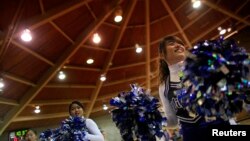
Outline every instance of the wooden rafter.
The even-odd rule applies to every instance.
[[[76,84],[48,84],[44,87],[49,88],[96,88],[96,86],[94,85],[90,85]]]
[[[45,13],[43,2],[43,0],[39,0],[39,4],[42,15],[46,14]]]
[[[86,48],[94,50],[102,51],[107,52],[111,52],[110,49],[107,49],[103,47],[94,47],[93,49],[93,46],[84,44],[84,45],[81,46],[84,48]]]
[[[109,65],[113,58],[123,35],[126,27],[130,18],[132,14],[132,12],[136,4],[137,0],[133,0],[135,1],[128,1],[130,2],[129,9],[125,14],[123,23],[122,23],[120,31],[119,31],[117,36],[114,36],[117,38],[114,41],[114,43],[111,48],[112,51],[111,52],[104,64],[102,72],[102,74],[106,74],[107,73],[110,66],[111,65]],[[101,88],[103,84],[103,82],[101,81],[97,81],[97,87],[91,96],[91,101],[94,101],[88,105],[88,109],[87,110],[86,115],[88,118],[93,108],[98,95]]]
[[[11,74],[7,72],[3,72],[2,75],[7,78],[14,81],[24,84],[31,86],[34,86],[32,87],[36,86],[36,84],[30,81],[23,78],[17,76],[13,74]]]
[[[145,50],[146,54],[145,52],[146,64],[146,71],[145,69],[146,75],[146,88],[149,89],[151,88],[150,73],[151,73],[150,68],[150,0],[145,0],[145,22],[146,28],[145,26],[146,35],[145,40],[146,38],[145,46]]]
[[[112,3],[111,7],[107,13],[105,13],[97,20],[93,23],[89,25],[89,27],[84,30],[77,39],[75,43],[69,47],[67,49],[60,57],[57,61],[54,66],[53,66],[46,72],[45,73],[38,82],[36,86],[28,90],[28,92],[24,94],[22,98],[20,100],[20,105],[13,108],[4,116],[4,120],[2,124],[0,126],[0,134],[4,133],[3,132],[17,115],[28,105],[31,101],[53,77],[59,69],[63,67],[63,66],[68,60],[81,46],[81,45],[85,43],[88,39],[94,32],[109,16],[113,11],[115,7],[115,3]],[[47,21],[51,20],[52,16],[51,18],[47,18]],[[58,15],[60,15],[66,12],[62,12]],[[40,24],[42,23],[44,22],[40,22]],[[54,14],[57,15],[59,14]]]
[[[227,35],[223,38],[226,39],[237,33],[239,32],[237,31],[239,31],[247,26],[246,24],[242,24],[241,26],[237,27],[237,29],[231,32],[229,32],[231,33]],[[210,39],[216,39],[221,35],[215,35],[215,36]],[[250,15],[249,15],[244,18],[244,19],[248,19],[250,16]],[[236,23],[237,26],[240,22],[239,21]]]
[[[140,79],[145,79],[146,76],[144,75],[140,75],[142,76],[139,76],[128,78],[121,80],[110,82],[103,85],[104,86],[111,86],[117,84],[124,83],[125,82],[134,81]]]
[[[54,66],[54,63],[49,60],[46,58],[35,52],[28,48],[17,42],[13,40],[11,40],[11,43],[23,50],[29,53],[33,56],[34,56],[40,60],[52,66]]]
[[[178,30],[184,39],[188,46],[188,47],[192,47],[191,43],[187,37],[184,31],[178,21],[171,9],[168,4],[165,0],[161,0],[165,8],[171,17],[171,18],[176,26]]]
[[[14,106],[18,106],[19,105],[18,101],[14,100],[1,97],[0,98],[0,104],[2,104]]]
[[[14,118],[12,122],[21,122],[26,121],[41,120],[47,119],[58,118],[65,117],[69,116],[69,113],[67,112],[59,112],[61,113],[46,114],[42,114],[34,116],[24,116],[16,117],[15,120]],[[98,106],[100,107],[95,107],[92,111],[93,113],[96,112],[103,110],[102,107]]]
[[[213,26],[211,27],[200,35],[190,42],[194,43],[198,41],[203,37],[209,33],[213,30],[217,28],[222,24],[231,18],[229,18],[229,17],[231,16],[228,17],[224,19],[219,22],[218,22]],[[240,6],[236,11],[235,13],[237,14],[248,2],[250,0],[247,1]],[[248,17],[247,15],[243,20],[247,19]],[[218,37],[218,36],[219,35],[215,36]],[[240,20],[239,22],[241,22]],[[214,39],[213,37],[212,39]]]
[[[31,106],[36,105],[61,105],[66,104],[64,105],[69,104],[72,102],[72,99],[61,99],[59,100],[36,100],[32,101],[29,105]],[[82,101],[80,102],[87,103],[91,101],[87,99],[83,99],[84,100],[80,100]]]
[[[78,70],[91,71],[99,72],[102,70],[98,68],[88,68],[80,66],[66,65],[65,64],[64,69],[73,69]]]
[[[72,40],[74,39],[72,39],[64,32],[63,32],[61,28],[56,25],[53,21],[48,22],[62,35],[69,41],[73,44],[76,43]]]
[[[126,65],[119,66],[113,67],[112,67],[108,70],[115,70],[127,68],[141,65],[145,65],[147,63],[143,62],[139,62],[137,63],[133,63]]]
[[[86,4],[86,6],[89,11],[94,19],[97,20],[97,17],[96,16],[90,7],[89,4]]]
[[[16,29],[16,27],[20,19],[21,14],[23,10],[23,6],[24,0],[20,0],[18,4],[18,7],[15,12],[10,24],[9,23],[9,28],[5,31],[3,32],[7,32],[2,36],[2,38],[0,42],[1,43],[0,48],[0,62],[2,61],[2,57],[3,57],[10,43],[10,41],[13,36]]]
[[[214,4],[209,1],[203,1],[203,3],[204,3],[210,7],[226,15],[239,21],[249,26],[250,26],[250,22],[235,14],[227,10],[222,8],[223,7],[218,7],[218,6]]]
[[[34,120],[41,120],[55,118],[66,117],[70,114],[67,112],[59,112],[61,113],[45,114],[34,116],[24,116],[16,117],[14,120],[13,118],[13,122],[31,121]],[[98,112],[103,110],[103,108],[104,107],[101,106],[93,108],[92,112],[90,113],[93,113]],[[158,92],[156,91],[151,93],[153,96],[157,96]],[[118,94],[114,95],[117,96],[117,95]]]
[[[83,0],[85,1],[72,0],[65,4],[53,9],[53,10],[47,12],[43,15],[41,16],[35,17],[27,21],[24,22],[28,24],[27,25],[31,30],[36,28],[57,18],[74,10],[83,6],[93,0]]]
[[[203,37],[212,31],[216,28],[217,28],[222,24],[228,20],[230,18],[224,18],[226,19],[222,19],[222,20],[217,22],[216,24],[209,28],[205,31],[203,32],[190,42],[194,43],[198,41]]]

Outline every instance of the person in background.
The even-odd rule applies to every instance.
[[[37,132],[35,131],[36,130],[28,129],[24,136],[25,141],[38,141],[38,139]]]
[[[205,136],[207,135],[206,128],[213,125],[218,125],[222,126],[225,125],[229,125],[229,122],[218,118],[209,122],[203,117],[197,114],[190,114],[187,110],[183,108],[177,97],[177,93],[185,86],[181,81],[181,73],[183,66],[183,62],[186,58],[186,49],[182,40],[175,36],[168,36],[162,40],[159,46],[159,53],[160,57],[159,68],[160,73],[159,74],[160,83],[159,88],[159,94],[167,120],[167,127],[171,129],[177,128],[179,123],[181,128],[183,141],[195,141],[206,140]]]
[[[87,135],[86,133],[87,139],[89,139],[91,141],[104,141],[104,138],[102,134],[97,125],[92,119],[86,118],[86,124],[88,131]],[[76,116],[84,118],[83,114],[84,112],[84,108],[83,104],[82,104],[78,101],[73,101],[69,106],[69,112],[70,116],[74,117]]]

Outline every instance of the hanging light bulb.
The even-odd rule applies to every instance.
[[[232,28],[230,26],[227,30],[227,32],[231,32],[232,30]]]
[[[106,80],[106,76],[105,75],[101,75],[100,79],[101,81],[105,81]]]
[[[93,36],[93,42],[97,44],[100,43],[101,39],[98,33],[95,33]]]
[[[29,29],[25,29],[22,33],[21,35],[21,39],[26,42],[28,42],[32,40],[32,38],[31,33]]]
[[[103,104],[103,110],[108,110],[108,106],[105,104]]]
[[[4,82],[2,78],[0,78],[0,92],[3,91],[4,86],[5,86]]]
[[[90,58],[85,62],[88,64],[93,64],[94,62],[95,61],[91,58]]]
[[[221,29],[223,30],[220,30],[219,34],[222,35],[224,35],[226,33],[226,29]]]
[[[40,107],[41,106],[36,106],[34,112],[38,114],[39,113],[41,112]]]
[[[142,52],[142,48],[143,47],[139,46],[139,44],[136,44],[135,46],[136,50],[136,53],[141,53]]]
[[[122,21],[123,17],[122,16],[122,10],[120,6],[118,7],[117,8],[115,11],[114,21],[118,23]]]
[[[66,76],[63,71],[60,71],[58,77],[60,80],[64,80],[66,77]]]
[[[199,0],[192,0],[192,4],[193,8],[196,8],[200,7],[201,3],[201,1]]]
[[[220,35],[224,35],[227,31],[228,30],[221,28],[223,27],[218,27],[218,30]]]

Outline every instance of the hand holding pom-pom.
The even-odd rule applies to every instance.
[[[117,107],[117,109],[115,109],[111,112],[112,116],[112,119],[120,130],[121,135],[123,139],[127,141],[131,141],[135,138],[140,139],[144,141],[153,141],[155,140],[155,136],[162,137],[163,135],[162,126],[162,122],[165,120],[158,109],[159,107],[159,103],[158,99],[157,99],[152,96],[146,91],[140,87],[136,85],[131,85],[132,90],[129,92],[123,92],[118,95],[118,97],[116,97],[110,100],[110,104],[113,106]]]
[[[60,128],[53,129],[49,129],[45,131],[40,134],[40,140],[43,141],[48,141],[52,140],[59,141],[71,141],[69,140],[78,141],[89,141],[86,136],[87,134],[86,120],[84,118],[80,117],[71,117],[71,116],[63,121]]]
[[[221,118],[226,120],[231,117],[235,116],[235,114],[241,112],[243,104],[243,102],[249,95],[250,82],[248,81],[247,76],[249,72],[248,67],[250,61],[248,53],[242,48],[238,47],[236,43],[232,40],[223,40],[223,37],[218,40],[206,41],[198,43],[193,49],[191,49],[185,63],[186,63],[184,71],[184,82],[190,82],[192,85],[180,95],[178,97],[181,102],[186,109],[190,112],[195,112],[206,117],[210,117]]]

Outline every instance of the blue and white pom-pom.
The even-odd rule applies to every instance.
[[[210,117],[221,118],[226,120],[231,117],[235,116],[235,114],[241,112],[242,108],[243,102],[249,97],[250,83],[247,77],[249,70],[249,54],[242,48],[237,45],[234,40],[225,40],[221,37],[217,40],[208,40],[200,42],[196,45],[190,50],[187,58],[185,64],[183,81],[192,84],[178,96],[179,99],[183,105],[190,113],[197,113],[206,117]]]
[[[162,116],[160,111],[158,110],[159,106],[159,100],[154,97],[150,95],[150,93],[146,91],[142,88],[137,86],[138,85],[132,84],[134,85],[131,85],[132,90],[128,92],[122,92],[116,97],[110,100],[110,104],[113,106],[117,107],[117,108],[111,111],[112,119],[118,128],[119,128],[122,138],[127,141],[132,141],[135,139],[140,139],[144,141],[154,141],[157,135],[160,139],[163,135],[162,124],[166,119]]]
[[[69,118],[63,121],[62,120],[61,127],[59,128],[53,129],[49,129],[45,131],[40,134],[40,140],[43,141],[52,141],[50,140],[57,141],[89,141],[86,137],[87,129],[86,125],[86,121],[84,118],[80,117],[72,117],[70,116]]]

